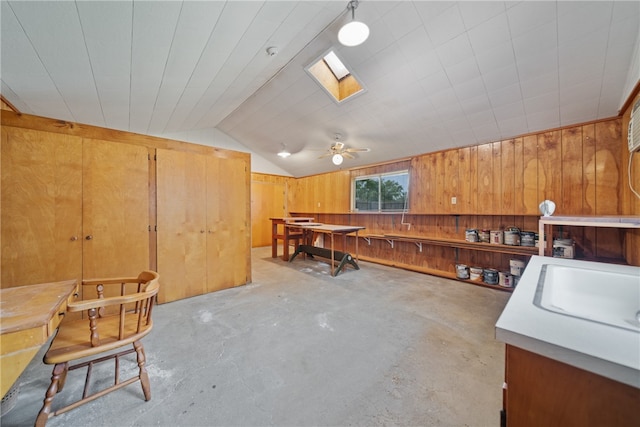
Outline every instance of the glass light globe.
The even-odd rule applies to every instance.
[[[338,35],[338,39],[341,44],[345,46],[351,47],[359,45],[367,39],[369,35],[369,29],[367,25],[361,22],[357,21],[351,21],[343,26],[339,31]]]
[[[339,165],[342,164],[343,160],[343,156],[340,154],[336,154],[332,156],[332,161],[335,165]]]

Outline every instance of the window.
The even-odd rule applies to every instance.
[[[358,211],[371,211],[375,212],[390,211],[402,211],[407,209],[408,203],[408,194],[409,176],[408,171],[400,171],[391,173],[359,177],[354,179],[353,194],[353,210]]]

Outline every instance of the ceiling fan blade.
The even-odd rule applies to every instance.
[[[343,151],[341,154],[343,157],[351,159],[354,159],[354,156],[349,153],[348,150],[347,151]]]
[[[346,149],[345,152],[368,152],[372,151],[368,148],[348,148],[350,149]]]
[[[330,152],[325,154],[324,154],[318,157],[318,159],[322,159],[330,156],[334,154]]]

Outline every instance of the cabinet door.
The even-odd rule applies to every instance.
[[[158,149],[156,162],[157,196],[157,259],[158,271],[162,279],[162,284],[157,300],[162,303],[206,293],[206,156],[193,153]]]
[[[229,158],[207,157],[207,166],[207,288],[208,292],[245,284],[250,276],[250,238],[249,179],[246,160],[241,159]]]
[[[81,252],[82,248],[81,232],[82,216],[82,140],[76,137],[19,128],[3,127],[1,141],[1,243],[0,284],[2,288],[55,281],[82,278]]]
[[[148,151],[146,147],[84,138],[83,144],[83,278],[135,276],[149,267],[149,178]]]

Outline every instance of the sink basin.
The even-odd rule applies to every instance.
[[[640,277],[636,274],[629,274],[551,264],[544,264],[541,269],[535,293],[534,302],[535,306],[553,312],[615,327],[640,332]]]

